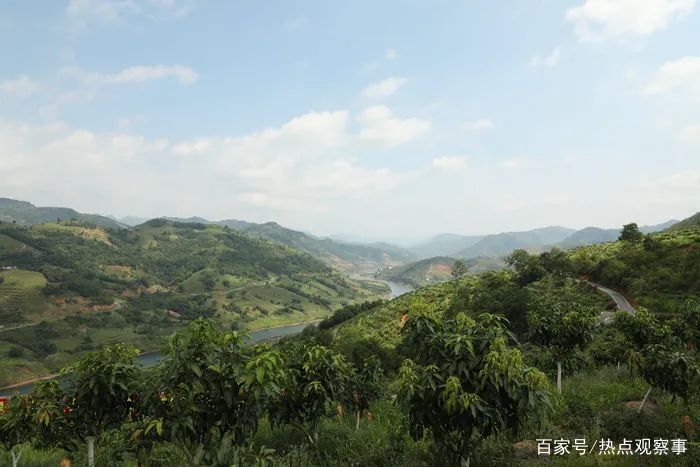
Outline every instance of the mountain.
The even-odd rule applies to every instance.
[[[27,361],[18,367],[6,368],[0,358],[0,385],[53,372],[61,365],[73,360],[83,352],[113,342],[133,343],[143,350],[157,350],[161,338],[200,316],[212,317],[225,326],[253,329],[325,318],[333,309],[357,302],[382,298],[388,293],[388,286],[377,282],[353,280],[335,271],[326,264],[305,252],[217,225],[173,222],[165,219],[154,219],[131,229],[108,230],[76,221],[38,224],[28,227],[0,222],[0,349],[9,344],[22,346]]]
[[[377,273],[376,277],[384,280],[405,283],[417,288],[432,284],[446,281],[452,279],[452,269],[456,259],[444,256],[424,259],[401,266],[384,268]],[[478,257],[465,260],[464,263],[469,273],[476,274],[503,268],[505,265],[503,261],[493,258]]]
[[[28,202],[16,200],[8,198],[0,198],[0,221],[11,223],[14,222],[21,225],[31,225],[49,222],[55,222],[59,219],[64,220],[76,220],[101,227],[105,228],[120,229],[125,228],[125,225],[107,217],[94,214],[83,214],[69,208],[55,207],[38,207]]]
[[[696,214],[676,223],[668,228],[667,230],[672,231],[676,231],[689,228],[693,228],[700,227],[700,212],[696,213]]]
[[[456,257],[466,259],[480,257],[490,257],[497,258],[505,256],[509,254],[516,249],[525,249],[531,251],[540,251],[544,250],[546,246],[564,239],[575,231],[564,227],[553,226],[520,232],[509,232],[486,236],[471,246],[456,253]]]
[[[564,249],[570,249],[588,245],[616,241],[619,237],[621,229],[604,229],[596,227],[587,227],[573,233],[563,240],[554,246]],[[663,231],[673,225],[677,224],[678,220],[670,220],[657,225],[647,225],[639,227],[642,233],[651,233]]]
[[[376,276],[384,280],[405,283],[417,288],[428,284],[442,282],[452,278],[451,274],[452,268],[456,260],[449,257],[433,257],[405,265],[396,267],[388,267],[381,270]]]
[[[127,216],[120,218],[113,216],[107,216],[120,223],[128,226],[133,227],[148,221],[148,218],[143,218],[135,216]]]
[[[588,227],[575,232],[556,245],[558,247],[564,249],[572,249],[581,246],[608,242],[617,240],[620,234],[620,229],[604,229],[596,227]]]
[[[438,235],[415,245],[409,248],[418,258],[422,259],[440,256],[450,256],[470,247],[485,237],[482,235],[463,235],[447,233]]]
[[[211,221],[201,218],[196,217],[187,219],[173,218],[168,219],[183,222],[194,222],[202,224],[213,224],[227,227],[255,237],[264,239],[306,252],[341,271],[354,274],[370,275],[383,266],[403,264],[414,260],[415,256],[410,252],[398,247],[384,243],[376,243],[368,245],[338,242],[330,239],[316,237],[309,234],[284,227],[274,222],[269,222],[260,224],[231,219],[216,221]]]
[[[667,221],[660,224],[648,226],[646,225],[640,227],[640,231],[643,233],[653,233],[662,231],[668,229],[680,221],[673,219]]]

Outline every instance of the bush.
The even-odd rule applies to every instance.
[[[23,348],[18,346],[13,346],[8,350],[7,355],[10,358],[21,358],[23,357],[25,353]]]

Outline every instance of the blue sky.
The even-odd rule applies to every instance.
[[[695,0],[360,1],[350,2],[318,1],[270,2],[186,0],[49,0],[3,3],[0,16],[0,195],[25,199],[39,205],[67,205],[82,211],[147,217],[165,215],[272,221],[317,233],[412,238],[441,232],[480,233],[526,229],[549,225],[612,227],[633,220],[645,225],[692,214],[700,209],[700,16]]]

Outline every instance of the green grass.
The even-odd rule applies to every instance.
[[[2,316],[2,312],[8,313],[14,310],[20,310],[24,318],[29,320],[51,307],[51,303],[42,291],[47,282],[45,278],[41,273],[19,269],[9,270],[0,271],[0,276],[3,280],[0,286],[0,316]],[[7,325],[22,322],[15,319],[14,321],[10,321],[0,322],[0,325]]]

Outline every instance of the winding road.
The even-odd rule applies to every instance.
[[[616,304],[616,305],[619,310],[633,315],[637,312],[631,305],[625,297],[620,293],[595,283],[589,281],[589,284],[593,286],[598,290],[604,293],[612,298]]]

